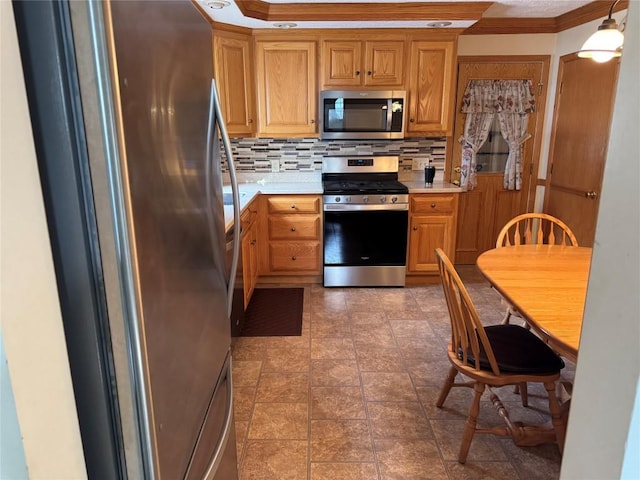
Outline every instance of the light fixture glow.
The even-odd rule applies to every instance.
[[[205,3],[208,8],[215,9],[221,9],[230,5],[229,1],[223,0],[210,0]]]
[[[287,29],[297,27],[297,25],[296,23],[288,22],[284,22],[282,23],[273,23],[274,27],[283,29]]]
[[[444,21],[441,21],[437,22],[432,22],[427,24],[428,27],[437,28],[443,28],[451,25],[452,23],[453,22]]]
[[[577,55],[582,58],[590,58],[597,62],[602,63],[606,62],[615,57],[620,57],[624,40],[624,35],[619,30],[615,19],[611,18],[614,6],[620,0],[616,0],[612,5],[610,9],[608,18],[604,20],[595,33],[588,38]]]

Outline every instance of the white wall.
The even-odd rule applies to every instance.
[[[637,86],[640,75],[640,3],[630,2],[628,23],[625,33],[625,43],[621,65],[601,197],[582,333],[561,476],[562,479],[620,479],[640,369],[640,253],[640,163],[638,155],[640,148],[640,94]],[[639,456],[639,451],[628,451],[628,455]],[[640,428],[636,421],[633,428]]]
[[[42,197],[11,2],[0,1],[1,62],[0,67],[0,220],[0,321],[29,477],[33,479],[86,479],[86,473],[73,392]]]

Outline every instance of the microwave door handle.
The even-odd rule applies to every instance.
[[[393,105],[393,98],[389,98],[387,101],[387,117],[386,128],[386,132],[391,132],[392,127],[393,111],[392,109]]]

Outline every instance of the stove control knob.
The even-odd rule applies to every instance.
[[[380,196],[380,203],[385,203],[386,201],[386,196],[382,195],[384,196]]]
[[[339,197],[335,197],[335,202],[337,203],[341,202],[341,197],[337,196]]]
[[[392,196],[391,199],[392,203],[396,203],[398,201],[398,197],[396,196]]]
[[[362,200],[364,204],[365,203],[368,203],[369,199],[368,196],[363,196]]]

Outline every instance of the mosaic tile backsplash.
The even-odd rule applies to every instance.
[[[238,173],[261,172],[273,172],[275,167],[280,172],[321,172],[322,157],[327,156],[360,155],[399,155],[400,171],[411,171],[414,160],[422,160],[426,157],[430,157],[434,166],[443,168],[445,159],[446,138],[417,138],[389,141],[361,141],[357,140],[333,141],[324,141],[314,138],[294,138],[290,139],[274,138],[231,138],[231,144]],[[226,165],[223,161],[223,170],[227,171]]]

